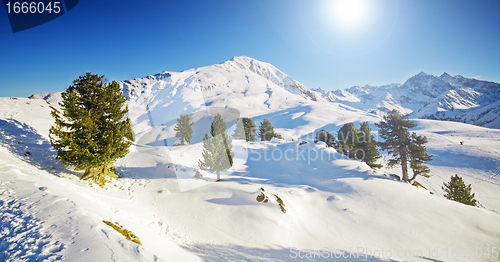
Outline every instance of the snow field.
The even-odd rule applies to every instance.
[[[500,245],[500,207],[499,202],[500,131],[461,123],[417,119],[416,133],[428,136],[428,149],[435,159],[429,163],[432,177],[416,179],[428,190],[395,181],[389,174],[399,174],[399,169],[374,171],[360,161],[347,159],[322,143],[314,144],[314,132],[323,128],[334,135],[344,123],[379,122],[380,117],[343,104],[315,101],[300,84],[270,65],[243,58],[236,58],[223,64],[176,73],[165,72],[154,76],[123,82],[137,139],[127,156],[116,161],[115,166],[122,177],[101,188],[78,179],[82,172],[72,170],[56,161],[48,139],[48,130],[53,124],[50,105],[42,99],[0,98],[0,219],[2,226],[0,233],[0,258],[9,261],[21,260],[146,261],[292,261],[309,259],[301,255],[327,250],[349,255],[338,260],[395,261],[496,261],[492,256],[452,257],[451,249],[472,248],[491,251]],[[203,172],[203,179],[194,179],[194,170],[202,151],[201,137],[210,129],[210,119],[217,113],[224,114],[225,120],[232,123],[239,116],[252,117],[257,126],[265,118],[270,119],[276,129],[286,139],[269,142],[251,142],[233,141],[236,158],[232,170],[221,174],[222,182],[214,182],[216,174]],[[471,207],[447,200],[442,195],[441,185],[456,173],[463,177],[466,183],[471,183],[481,208]],[[182,112],[195,116],[198,125],[190,146],[171,146],[176,139],[171,129]],[[139,237],[143,247],[128,241],[101,220],[119,223]],[[382,257],[356,258],[367,250],[379,252]],[[257,202],[262,188],[269,202]],[[282,212],[276,195],[283,201],[286,213]],[[397,256],[410,251],[411,257]],[[47,101],[58,101],[56,94]],[[323,259],[312,256],[311,261]]]

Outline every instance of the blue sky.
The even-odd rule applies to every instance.
[[[34,93],[65,90],[77,77],[87,72],[103,74],[110,80],[127,80],[166,71],[179,71],[223,62],[235,56],[244,55],[270,63],[310,88],[321,87],[328,90],[348,88],[356,85],[402,83],[410,77],[422,71],[439,76],[444,72],[496,82],[500,82],[500,1],[432,0],[361,0],[364,12],[352,22],[341,21],[332,0],[268,0],[140,1],[80,0],[79,4],[67,14],[40,26],[13,34],[4,8],[0,8],[0,96],[26,97]]]

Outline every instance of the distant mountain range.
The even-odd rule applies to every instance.
[[[251,117],[260,116],[300,106],[304,104],[318,106],[328,102],[327,108],[341,108],[357,112],[357,115],[364,115],[363,119],[378,118],[392,109],[396,109],[414,118],[454,121],[492,128],[500,128],[500,84],[457,76],[452,76],[445,73],[438,77],[422,72],[410,78],[403,84],[393,84],[381,86],[357,86],[343,90],[327,91],[323,89],[310,89],[270,64],[243,56],[238,56],[224,63],[177,72],[165,72],[136,79],[120,82],[124,95],[128,98],[131,117],[135,124],[136,131],[147,130],[151,126],[160,125],[177,118],[183,113],[192,113],[206,107],[236,108],[242,115]],[[49,93],[33,95],[34,98],[53,99]]]
[[[407,80],[404,84],[394,84],[382,86],[372,86],[354,87],[344,90],[327,91],[321,89],[311,89],[321,94],[330,101],[344,104],[376,114],[383,114],[392,109],[396,109],[407,114],[412,118],[447,120],[467,123],[492,128],[500,128],[500,84],[457,76],[452,76],[446,73],[438,77],[421,72]]]

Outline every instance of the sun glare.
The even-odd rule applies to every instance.
[[[368,1],[364,0],[336,0],[332,2],[333,13],[334,19],[337,24],[344,27],[351,27],[349,28],[360,26],[364,21],[367,15],[368,7]]]

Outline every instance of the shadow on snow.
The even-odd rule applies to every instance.
[[[242,246],[228,245],[230,246],[222,245],[198,244],[184,247],[186,250],[197,255],[207,262],[212,261],[333,261],[366,261],[370,262],[383,261],[394,261],[396,260],[378,258],[374,256],[365,256],[365,254],[359,254],[341,250],[335,250],[321,253],[320,250],[313,251],[311,250],[301,250],[295,249],[283,248],[273,249],[253,248]]]
[[[42,170],[44,170],[54,175],[58,176],[63,173],[67,173],[79,176],[81,175],[76,172],[71,170],[60,162],[55,159],[56,153],[52,148],[52,145],[33,128],[28,125],[15,120],[4,120],[0,119],[0,142],[13,154],[22,160]]]

